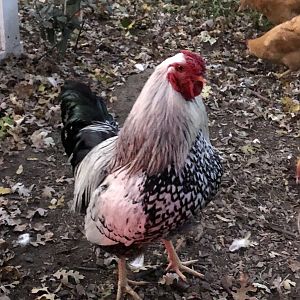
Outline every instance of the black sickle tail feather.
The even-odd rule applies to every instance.
[[[63,127],[61,135],[62,143],[74,169],[91,149],[108,138],[117,135],[118,131],[118,127],[111,114],[110,115],[102,98],[96,96],[87,85],[74,81],[66,81],[59,96],[61,103],[61,114],[63,123]]]

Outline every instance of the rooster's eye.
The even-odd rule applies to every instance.
[[[184,67],[180,65],[179,65],[175,67],[176,71],[181,72],[182,72],[184,71]]]

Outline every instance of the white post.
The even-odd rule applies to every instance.
[[[0,0],[0,60],[4,58],[10,54],[18,55],[22,53],[22,46],[20,42],[19,24],[18,13],[18,0]]]

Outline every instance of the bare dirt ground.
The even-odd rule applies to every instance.
[[[115,260],[95,248],[85,240],[83,232],[83,216],[69,213],[68,204],[72,197],[73,183],[71,170],[60,142],[60,117],[59,104],[56,98],[64,79],[74,78],[90,84],[92,88],[107,99],[108,106],[122,124],[154,65],[181,49],[188,48],[201,53],[208,62],[207,85],[203,96],[208,108],[212,141],[224,158],[225,173],[221,189],[214,201],[203,211],[191,232],[175,238],[182,259],[198,259],[193,268],[205,274],[205,280],[188,277],[188,283],[173,281],[169,274],[165,278],[166,257],[160,244],[153,244],[146,253],[145,269],[130,274],[130,278],[148,280],[149,284],[135,290],[145,299],[176,299],[228,300],[267,299],[272,300],[300,299],[300,244],[296,221],[299,210],[299,196],[300,186],[295,184],[295,162],[300,153],[300,115],[293,105],[299,100],[300,82],[296,75],[279,81],[272,73],[280,71],[280,67],[259,61],[247,55],[243,41],[263,31],[261,27],[257,28],[251,16],[243,15],[211,18],[204,8],[191,9],[184,5],[162,4],[145,8],[137,1],[140,7],[135,10],[128,9],[133,20],[143,16],[130,34],[118,24],[123,16],[116,13],[104,19],[98,14],[89,17],[76,54],[69,50],[64,58],[58,58],[53,54],[37,60],[45,51],[45,44],[41,43],[29,8],[21,3],[20,11],[22,36],[26,54],[18,59],[9,59],[1,65],[0,100],[0,128],[1,139],[0,174],[0,299],[22,300],[37,299],[114,299],[116,292]],[[229,248],[234,239],[246,237],[251,232],[250,246],[231,253]],[[22,246],[18,238],[25,233],[30,235],[30,243]],[[135,67],[138,62],[148,69],[142,72]]]

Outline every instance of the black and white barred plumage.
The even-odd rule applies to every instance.
[[[66,81],[59,96],[59,99],[61,103],[61,110],[63,125],[64,125],[61,134],[62,142],[66,152],[74,169],[79,164],[89,151],[102,142],[109,138],[117,135],[119,130],[117,124],[111,114],[108,113],[104,100],[93,93],[87,85],[76,81]]]
[[[183,168],[178,172],[174,167],[170,167],[157,176],[146,177],[143,190],[143,205],[145,213],[148,217],[145,235],[146,239],[156,239],[159,237],[165,237],[181,226],[198,213],[198,211],[206,206],[216,194],[218,190],[223,172],[219,154],[204,138],[202,132],[199,132],[195,142],[189,153]]]
[[[128,251],[137,244],[148,243],[158,239],[164,238],[173,233],[193,217],[201,209],[207,205],[218,190],[221,178],[223,172],[219,154],[204,137],[201,131],[200,131],[182,169],[178,171],[173,166],[169,166],[166,170],[156,175],[148,176],[145,172],[134,178],[134,184],[130,189],[126,189],[127,183],[130,187],[131,183],[124,177],[123,170],[115,172],[111,178],[106,178],[93,195],[95,202],[89,206],[87,214],[87,220],[90,219],[90,223],[98,232],[98,236],[103,236],[103,245],[110,246],[118,244],[127,245],[121,249]],[[107,192],[109,199],[114,193],[110,190],[119,183],[118,188],[127,190],[125,194],[119,193],[119,200],[122,198],[122,201],[110,201],[110,209],[118,216],[113,223],[114,218],[108,217],[107,209],[97,210],[97,200],[101,199],[105,202]],[[133,209],[126,212],[126,210],[121,210],[125,202]],[[92,235],[96,236],[92,230]],[[120,210],[121,214],[117,214]]]

